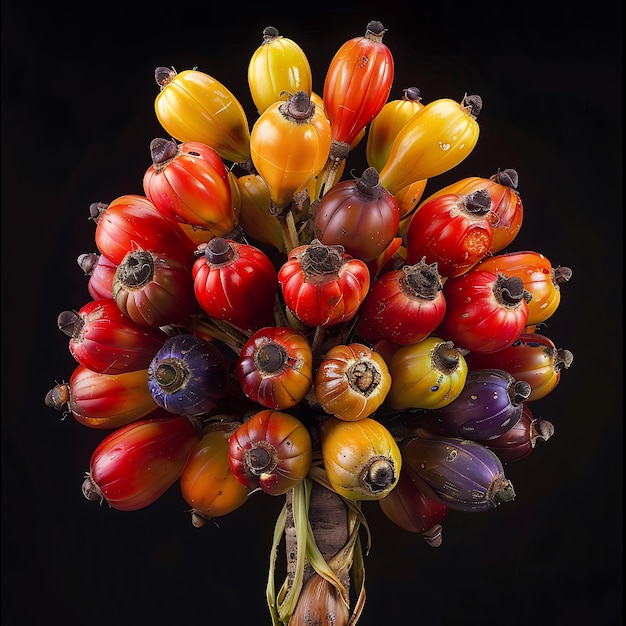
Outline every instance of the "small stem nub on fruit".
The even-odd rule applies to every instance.
[[[375,493],[388,489],[394,482],[396,477],[393,463],[388,458],[377,458],[372,461],[367,469],[366,475],[364,476],[363,481],[366,485],[368,489]]]
[[[173,140],[169,140],[162,138],[154,138],[150,143],[150,149],[151,159],[154,166],[163,166],[176,157],[179,152],[179,145]]]
[[[460,364],[460,353],[452,341],[443,341],[434,348],[431,359],[435,368],[447,374],[451,374],[456,371]]]
[[[357,179],[355,184],[357,189],[369,199],[378,199],[383,195],[384,189],[380,182],[379,172],[373,167],[369,167],[363,171],[361,177]]]
[[[182,359],[172,358],[170,359],[165,359],[159,363],[155,369],[155,379],[160,388],[171,394],[183,388],[187,383],[191,376],[191,372]]]
[[[464,198],[464,202],[466,210],[471,213],[477,215],[485,215],[491,208],[491,197],[487,189],[483,188],[469,193]]]
[[[303,253],[301,259],[302,270],[309,276],[318,275],[336,274],[342,265],[345,248],[340,245],[324,245],[318,239],[314,239],[307,247]]]
[[[510,392],[511,401],[513,405],[518,405],[522,403],[528,399],[531,395],[532,389],[531,385],[527,381],[519,380],[514,383]]]
[[[313,115],[315,111],[315,105],[306,92],[301,90],[292,95],[289,99],[278,107],[283,116],[290,118],[294,121],[299,122],[308,121]]]
[[[250,448],[245,450],[243,458],[244,464],[244,470],[249,474],[255,476],[272,472],[278,464],[276,449],[271,444],[266,441],[258,441]]]
[[[372,362],[366,359],[361,359],[347,369],[346,374],[350,387],[367,398],[377,387],[381,383],[382,375],[378,367]]]
[[[205,258],[207,262],[213,265],[220,265],[228,262],[235,256],[235,251],[228,241],[221,237],[213,237],[206,245],[204,252]]]
[[[138,288],[150,282],[154,275],[154,259],[151,252],[138,250],[129,252],[116,270],[116,279],[119,279],[120,283],[128,287],[134,288]]]
[[[463,106],[469,109],[469,113],[475,118],[478,116],[482,108],[482,98],[478,95],[465,95],[463,101]]]
[[[507,186],[514,190],[517,189],[518,183],[518,174],[516,170],[512,169],[506,169],[500,172],[500,170],[490,177],[490,180],[502,185]]]
[[[274,341],[271,341],[259,348],[254,355],[254,361],[258,370],[267,373],[275,373],[284,368],[287,362],[287,353],[285,349]]]
[[[553,270],[553,281],[555,285],[559,286],[567,282],[571,279],[572,274],[572,270],[568,267],[559,266]]]
[[[523,280],[517,276],[508,277],[504,274],[498,273],[494,288],[494,292],[497,298],[505,304],[512,305],[517,305],[523,298],[525,299],[528,292],[525,290]]]
[[[410,87],[406,89],[405,88],[404,92],[404,99],[410,101],[414,101],[418,102],[422,100],[421,95],[419,88],[415,87]]]
[[[74,311],[65,311],[60,314],[59,315],[57,320],[58,328],[71,338],[78,338],[85,323],[84,319]]]
[[[273,26],[267,26],[263,31],[263,39],[264,43],[269,43],[281,37],[279,33],[278,29]]]
[[[405,275],[400,278],[400,287],[404,293],[415,298],[427,300],[433,300],[443,288],[443,284],[438,269],[437,261],[430,264],[426,263],[426,257],[422,257],[420,261],[413,265],[405,265],[401,267]]]

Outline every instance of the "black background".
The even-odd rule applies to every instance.
[[[506,251],[532,249],[573,270],[572,280],[562,288],[562,304],[543,330],[559,346],[573,351],[574,361],[554,392],[534,405],[533,412],[555,424],[556,434],[527,459],[506,469],[518,492],[515,501],[486,514],[451,513],[444,526],[444,545],[433,550],[420,538],[391,525],[374,502],[364,506],[374,537],[366,565],[367,602],[359,625],[402,624],[621,624],[622,598],[622,158],[621,3],[603,0],[574,8],[569,2],[475,2],[412,3],[407,8],[339,3],[331,10],[316,2],[298,6],[264,2],[262,11],[231,3],[217,9],[210,3],[141,4],[139,12],[127,13],[131,3],[46,4],[3,3],[2,12],[2,401],[2,620],[8,626],[58,622],[66,624],[270,624],[264,594],[271,536],[282,499],[258,496],[214,526],[193,529],[177,487],[146,510],[125,514],[84,500],[80,488],[93,449],[103,436],[43,405],[45,393],[57,382],[68,379],[75,365],[55,318],[61,311],[81,308],[90,298],[76,260],[80,253],[95,251],[89,204],[139,192],[152,138],[164,135],[152,110],[158,88],[152,75],[156,66],[197,67],[226,84],[241,101],[252,124],[256,114],[246,84],[247,64],[268,24],[302,45],[312,65],[315,91],[321,93],[325,71],[337,48],[349,38],[362,35],[369,20],[379,19],[388,30],[384,39],[394,56],[396,72],[390,99],[401,98],[403,88],[418,86],[425,101],[477,92],[483,99],[479,145],[459,167],[429,182],[426,193],[467,176],[489,176],[499,169],[516,168],[525,211],[522,232]],[[364,162],[356,151],[349,161],[358,173]]]

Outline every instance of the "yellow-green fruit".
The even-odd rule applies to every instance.
[[[377,500],[388,494],[398,482],[402,461],[400,450],[392,435],[385,426],[376,420],[368,417],[355,421],[347,421],[328,416],[321,424],[319,428],[322,456],[328,480],[335,491],[345,498],[352,500]]]
[[[263,113],[269,106],[278,101],[283,101],[298,91],[304,91],[311,97],[312,85],[312,74],[309,62],[303,50],[296,42],[279,34],[279,30],[269,25],[263,32],[263,42],[257,49],[251,57],[248,68],[248,83],[252,98],[259,114]]]

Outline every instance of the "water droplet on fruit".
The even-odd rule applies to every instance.
[[[451,145],[448,143],[439,142],[439,147],[444,151],[446,151],[450,149]]]

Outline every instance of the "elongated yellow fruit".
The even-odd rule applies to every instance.
[[[379,172],[383,169],[388,159],[394,140],[398,133],[409,121],[415,114],[425,106],[422,102],[419,88],[411,87],[404,90],[403,97],[387,102],[371,122],[367,136],[366,151],[366,159],[369,166],[375,168]]]
[[[476,118],[482,106],[482,102],[479,96],[465,96],[461,103],[445,98],[432,101],[414,115],[395,137],[388,159],[380,174],[380,183],[394,195],[413,182],[428,179],[450,170],[468,157],[477,143],[479,136],[479,126]]]
[[[236,163],[244,163],[250,158],[250,131],[247,118],[243,107],[230,90],[210,75],[197,70],[186,70],[179,73],[170,68],[160,67],[155,70],[155,78],[161,89],[154,103],[157,118],[162,127],[174,138],[182,142],[193,141],[204,143],[215,149],[224,160]]]
[[[279,34],[278,30],[272,26],[267,26],[263,32],[263,41],[253,54],[248,65],[248,83],[251,95],[260,115],[274,102],[286,100],[298,91],[304,91],[310,98],[312,90],[312,72],[306,54],[296,42]]]

